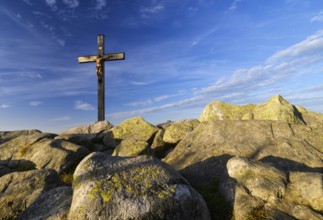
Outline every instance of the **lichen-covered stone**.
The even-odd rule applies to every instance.
[[[299,204],[309,206],[313,209],[322,212],[323,210],[323,174],[321,173],[296,172],[291,172],[289,176],[290,182],[288,186],[288,192],[287,196],[289,200]]]
[[[173,143],[171,144],[177,143],[190,132],[192,131],[198,126],[199,122],[198,120],[194,119],[190,120],[183,120],[177,121],[173,123],[168,127],[166,129],[163,137],[163,141],[164,141],[167,143]]]
[[[117,146],[112,155],[113,156],[119,156],[126,157],[143,155],[147,155],[151,154],[150,147],[149,149],[149,145],[147,142],[134,139],[126,139],[122,141],[121,142],[118,146]]]
[[[54,137],[50,134],[43,134],[38,134],[18,137],[10,141],[0,145],[0,158],[1,164],[5,165],[11,169],[21,171],[25,170],[49,168],[54,169],[59,173],[63,172],[71,168],[76,166],[78,162],[82,160],[84,157],[90,153],[87,149],[78,145],[62,140],[55,140],[50,138]]]
[[[35,170],[23,172],[17,172],[6,175],[0,178],[0,219],[15,219],[19,216],[33,204],[43,193],[59,186],[59,178],[57,173],[53,170],[44,169],[42,170]]]
[[[287,123],[272,121],[259,121],[255,120],[243,121],[239,120],[235,121],[210,121],[199,124],[190,134],[186,136],[176,145],[175,149],[166,156],[163,160],[178,170],[190,181],[196,182],[201,181],[212,181],[212,179],[223,176],[227,161],[234,156],[240,156],[265,162],[270,163],[275,167],[288,172],[295,170],[317,170],[317,168],[322,167],[323,154],[320,150],[322,147],[322,133],[314,131],[308,131],[308,127],[304,125],[294,125],[298,127],[291,126]]]
[[[171,168],[158,160],[151,157],[142,156],[131,158],[112,157],[101,153],[92,153],[83,160],[78,166],[74,174],[74,188],[72,205],[70,210],[69,219],[166,219],[209,219],[208,211],[204,202],[200,195],[192,188],[188,185],[184,179]]]
[[[29,219],[38,220],[46,219],[49,220],[60,220],[67,219],[69,213],[70,207],[72,200],[72,191],[71,187],[67,186],[61,186],[48,191],[41,194],[35,202],[21,215],[16,219],[19,220]]]
[[[155,157],[156,156],[158,158],[164,158],[167,154],[176,144],[173,144],[165,142],[163,139],[165,131],[164,129],[160,129],[155,136],[152,144],[151,147],[152,150]]]
[[[255,105],[251,104],[240,106],[233,105],[226,103],[218,101],[216,101],[211,103],[206,106],[201,114],[199,119],[202,123],[203,121],[216,120],[240,120],[244,118],[245,120],[249,119],[247,118],[248,113],[251,113]]]
[[[263,164],[259,162],[249,160],[245,158],[238,157],[234,157],[228,161],[227,166],[228,173],[230,177],[234,178],[237,182],[249,190],[252,195],[256,197],[260,198],[265,201],[275,200],[284,196],[286,189],[287,179],[286,175],[282,172],[270,166]]]
[[[285,100],[282,96],[278,95],[270,98],[268,102],[263,104],[257,105],[253,110],[253,115],[255,120],[266,120],[281,121],[296,124],[304,124],[304,122],[301,117],[301,115],[297,108]]]
[[[135,139],[143,141],[145,141],[151,144],[153,140],[154,135],[158,132],[158,128],[152,125],[147,122],[141,117],[135,117],[122,122],[113,128],[108,132],[107,137],[104,141],[108,141],[106,139],[110,140],[112,138],[119,140],[128,139]]]
[[[100,121],[98,122],[92,123],[92,124],[75,127],[61,133],[60,135],[75,134],[96,134],[101,132],[110,130],[113,126],[110,122],[106,121]]]
[[[34,130],[25,130],[9,131],[0,131],[0,144],[4,143],[5,142],[9,141],[20,136],[27,135],[38,134],[42,133],[41,131],[33,129]]]

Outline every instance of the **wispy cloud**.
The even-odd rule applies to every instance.
[[[321,10],[316,16],[311,19],[311,22],[323,22],[323,10]]]
[[[161,4],[159,2],[159,4],[148,7],[144,7],[140,9],[140,12],[144,14],[148,14],[146,13],[153,14],[158,13],[164,9],[165,7]]]
[[[303,41],[292,46],[286,49],[280,51],[271,56],[268,60],[268,62],[272,62],[294,58],[300,58],[306,56],[310,56],[314,55],[316,56],[318,52],[323,50],[323,30],[321,30],[316,33],[315,34],[310,36]]]
[[[244,104],[248,100],[248,94],[252,94],[252,99],[257,101],[260,97],[269,98],[267,96],[283,92],[287,95],[292,89],[287,82],[291,82],[292,80],[313,72],[309,71],[313,66],[323,61],[323,56],[321,52],[323,49],[323,29],[308,37],[304,40],[285,49],[278,51],[266,59],[263,64],[242,69],[236,69],[232,74],[220,79],[209,85],[201,88],[196,88],[191,96],[180,100],[158,106],[154,106],[158,100],[169,98],[169,96],[160,96],[159,98],[130,103],[133,107],[137,107],[141,105],[148,107],[137,110],[113,113],[108,116],[115,118],[121,118],[155,112],[167,109],[172,109],[181,107],[196,106],[201,106],[201,107],[212,100],[217,99],[231,100],[239,104]],[[312,94],[311,97],[323,97]],[[282,87],[277,87],[278,84]]]
[[[10,105],[6,104],[0,104],[0,108],[2,109],[12,107]]]
[[[28,105],[35,107],[40,105],[44,103],[40,101],[32,101],[28,103],[30,104]]]
[[[232,11],[231,12],[236,10],[238,8],[238,4],[244,0],[234,0],[231,4],[228,10],[228,11]]]
[[[75,8],[79,6],[79,0],[63,0],[64,3],[70,8]]]
[[[138,107],[139,106],[149,106],[154,104],[165,100],[170,98],[175,97],[182,95],[186,93],[184,90],[180,90],[182,91],[178,91],[176,94],[168,95],[159,96],[151,99],[144,100],[133,102],[127,103],[126,106]]]
[[[137,115],[140,115],[154,112],[166,109],[169,109],[177,107],[189,106],[193,104],[194,106],[199,100],[200,102],[203,98],[201,96],[197,96],[197,97],[190,98],[167,104],[159,106],[142,109],[138,110],[130,111],[120,112],[109,114],[108,115],[109,117],[116,118],[125,118]]]
[[[86,110],[84,111],[94,110],[94,106],[88,103],[81,101],[76,101],[74,105],[75,109],[80,110]]]
[[[54,122],[57,121],[67,121],[71,120],[71,117],[69,116],[60,116],[62,117],[58,117],[50,119],[50,121]]]
[[[28,5],[32,5],[33,4],[29,1],[31,0],[21,0]]]
[[[56,4],[56,0],[46,0],[47,5],[54,11],[56,11],[58,8]]]
[[[96,0],[96,4],[95,8],[96,10],[100,10],[103,9],[106,5],[106,0]]]
[[[156,3],[158,4],[154,4],[147,6],[142,6],[139,10],[140,16],[143,18],[150,18],[154,15],[158,14],[164,10],[165,8],[165,6],[161,3]]]

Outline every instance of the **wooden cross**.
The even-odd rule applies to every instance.
[[[79,63],[83,63],[96,62],[96,69],[98,80],[98,121],[104,121],[105,119],[105,76],[104,65],[104,61],[108,61],[123,60],[125,59],[125,53],[118,53],[104,54],[104,35],[100,34],[102,35],[98,35],[98,54],[96,55],[84,56],[80,56],[78,57],[78,61]]]

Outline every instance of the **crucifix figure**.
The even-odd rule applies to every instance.
[[[96,69],[98,80],[98,121],[104,121],[105,119],[105,86],[104,84],[105,80],[104,61],[124,60],[125,58],[125,53],[118,53],[104,54],[104,35],[98,35],[98,54],[96,55],[84,56],[79,56],[78,58],[78,62],[81,63],[95,62],[96,64]]]

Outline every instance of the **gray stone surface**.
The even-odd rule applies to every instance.
[[[79,165],[74,173],[73,198],[69,219],[164,219],[209,219],[209,214],[206,206],[202,198],[194,189],[189,186],[185,180],[170,167],[158,160],[151,157],[144,156],[140,156],[133,158],[124,158],[108,156],[102,153],[93,153],[84,159]]]

